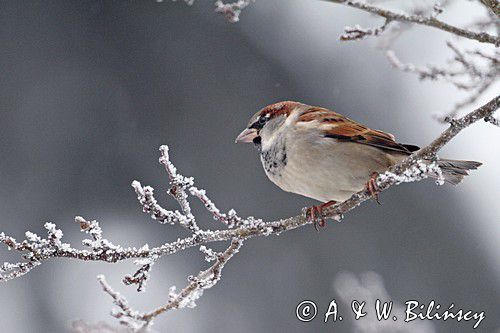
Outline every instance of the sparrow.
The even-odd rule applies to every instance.
[[[247,126],[236,138],[236,143],[253,143],[258,149],[263,167],[268,178],[282,190],[302,195],[323,202],[306,209],[306,215],[309,221],[324,227],[323,209],[349,198],[355,193],[367,188],[375,199],[377,199],[376,177],[420,148],[414,145],[398,143],[393,135],[379,130],[374,130],[331,110],[292,101],[283,101],[264,107],[252,116]],[[456,185],[468,174],[468,170],[477,169],[482,162],[440,159],[438,163],[445,182]]]

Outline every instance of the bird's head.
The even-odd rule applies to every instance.
[[[283,101],[264,107],[251,117],[246,128],[238,135],[235,141],[237,143],[254,143],[256,146],[264,148],[271,143],[276,138],[277,134],[284,130],[289,124],[292,117],[290,117],[296,110],[301,108],[304,104],[298,102],[288,101]]]

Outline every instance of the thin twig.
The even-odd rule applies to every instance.
[[[160,205],[154,196],[153,188],[134,181],[132,185],[143,210],[159,223],[179,225],[189,232],[190,236],[150,248],[147,243],[139,248],[116,245],[103,236],[103,232],[98,222],[77,216],[75,220],[81,231],[90,236],[81,242],[86,249],[78,249],[62,241],[63,233],[52,223],[44,224],[47,234],[45,238],[28,231],[21,242],[0,232],[0,242],[21,255],[22,261],[13,263],[6,262],[0,266],[0,281],[6,281],[22,276],[51,258],[71,258],[84,261],[99,261],[114,263],[132,258],[139,267],[133,274],[127,274],[122,281],[128,285],[137,285],[138,292],[144,290],[153,266],[159,258],[197,246],[207,262],[213,262],[209,268],[201,271],[195,276],[189,276],[187,285],[177,293],[175,286],[170,288],[168,300],[165,304],[147,312],[140,312],[133,309],[122,295],[115,291],[101,274],[98,279],[104,291],[111,296],[118,309],[111,313],[123,324],[136,331],[145,331],[157,316],[171,310],[194,306],[199,297],[220,280],[223,267],[241,248],[244,240],[254,237],[275,235],[298,228],[311,223],[304,213],[284,219],[268,222],[252,217],[242,218],[232,209],[225,213],[220,211],[204,190],[196,187],[193,178],[180,175],[170,160],[167,146],[161,146],[159,161],[167,173],[169,181],[168,194],[176,200],[180,210],[169,210]],[[499,127],[499,120],[493,116],[500,103],[500,96],[496,96],[487,103],[459,119],[454,119],[457,110],[476,102],[497,79],[499,70],[497,54],[491,55],[480,50],[464,51],[452,43],[447,46],[454,52],[454,58],[450,63],[456,67],[440,68],[433,66],[419,67],[401,62],[390,49],[387,54],[393,66],[403,71],[415,73],[422,79],[445,79],[457,87],[473,92],[469,98],[458,104],[446,118],[450,125],[443,133],[427,146],[414,153],[379,176],[376,181],[380,192],[403,182],[419,181],[430,176],[440,178],[441,171],[436,163],[438,151],[463,130],[481,119]],[[436,5],[428,16],[424,16],[425,10],[415,10],[410,14],[403,14],[379,8],[363,1],[345,0],[326,0],[359,9],[385,18],[384,24],[377,28],[346,27],[342,40],[355,40],[370,36],[379,36],[391,25],[390,29],[400,33],[402,29],[396,23],[413,23],[433,27],[463,37],[499,46],[499,38],[484,32],[475,32],[449,25],[436,18],[443,10],[442,6]],[[323,217],[341,221],[344,215],[372,197],[367,189],[354,194],[347,200],[323,210]],[[192,212],[188,196],[196,197],[214,219],[222,223],[223,230],[200,229]],[[250,0],[239,0],[231,3],[216,2],[216,11],[221,13],[231,22],[238,21],[241,10],[250,4]],[[490,18],[498,14],[498,0],[480,0],[490,11]],[[217,252],[207,246],[212,242],[231,241],[225,251]],[[487,68],[480,66],[481,62],[489,64]],[[434,162],[423,164],[423,160]],[[489,26],[496,18],[489,20]]]
[[[18,263],[4,263],[0,268],[0,281],[4,281],[24,275],[43,262],[51,258],[67,257],[85,260],[101,260],[109,263],[136,257],[146,258],[146,262],[137,262],[143,266],[133,275],[127,275],[123,281],[127,284],[138,284],[138,290],[142,290],[149,275],[151,266],[160,256],[174,253],[197,245],[205,245],[212,242],[232,240],[229,246],[221,255],[203,246],[199,249],[204,253],[207,261],[216,261],[210,268],[202,271],[195,277],[188,278],[188,285],[178,293],[173,286],[170,291],[168,303],[151,311],[142,313],[131,308],[126,299],[118,293],[108,284],[103,275],[98,278],[105,292],[111,296],[119,309],[111,313],[121,322],[136,331],[146,330],[155,317],[170,310],[194,306],[197,299],[202,296],[204,290],[211,288],[220,280],[222,267],[241,249],[243,240],[253,237],[275,235],[301,227],[312,222],[302,214],[289,218],[271,222],[265,222],[249,217],[245,219],[238,218],[239,224],[237,228],[217,231],[205,230],[192,230],[192,236],[151,249],[146,245],[139,249],[131,248],[125,249],[103,238],[101,229],[96,221],[89,221],[80,217],[74,218],[82,231],[91,235],[91,239],[86,239],[82,242],[91,250],[78,250],[62,242],[63,233],[53,223],[46,223],[47,239],[30,232],[26,233],[26,240],[19,242],[1,232],[0,241],[13,250],[20,253],[26,261]],[[464,129],[481,119],[490,121],[493,114],[498,108],[500,101],[499,95],[462,118],[452,121],[448,129],[430,144],[411,155],[377,178],[378,189],[383,191],[394,185],[404,182],[418,181],[427,178],[430,174],[439,175],[440,170],[435,163],[427,164],[421,160],[435,160],[438,151]],[[367,189],[354,194],[347,200],[324,210],[323,217],[340,221],[345,214],[372,197]],[[162,154],[161,163],[171,169],[169,174],[173,175],[175,168],[170,162],[166,146],[161,147]],[[204,192],[201,196],[207,210],[214,216],[218,217],[218,209],[209,200]],[[186,178],[178,174],[170,180],[173,181]],[[193,195],[200,198],[199,193]]]
[[[438,19],[433,15],[426,17],[419,15],[410,15],[396,12],[378,7],[363,1],[349,0],[323,0],[329,2],[336,3],[359,9],[379,16],[392,21],[408,22],[431,27],[454,34],[455,35],[485,43],[489,43],[499,47],[500,43],[500,37],[491,35],[485,32],[475,32],[448,24]]]

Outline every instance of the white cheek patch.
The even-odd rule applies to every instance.
[[[262,139],[262,149],[265,150],[273,146],[276,141],[283,133],[283,132],[287,126],[287,122],[284,119],[282,115],[278,117],[270,120],[269,121],[260,132],[260,135]]]

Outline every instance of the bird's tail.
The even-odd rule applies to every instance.
[[[477,169],[482,163],[474,161],[453,160],[449,159],[441,159],[438,161],[438,165],[441,169],[444,180],[446,182],[453,185],[456,185],[462,181],[464,177],[468,175],[468,171]]]

